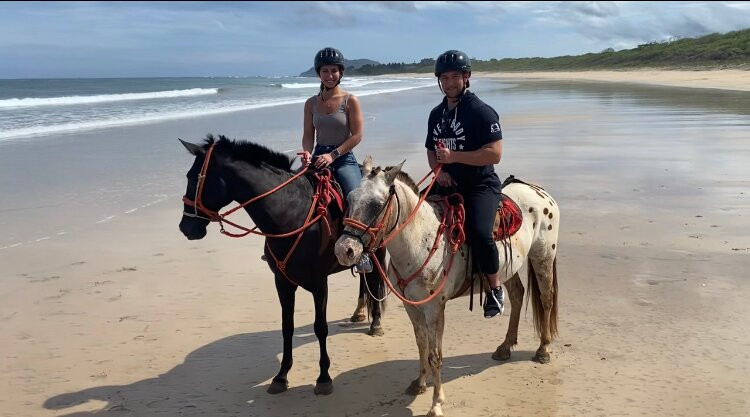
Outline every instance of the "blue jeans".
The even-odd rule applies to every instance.
[[[329,166],[336,180],[340,185],[345,199],[352,190],[358,186],[362,178],[360,167],[353,153],[351,151],[342,154]],[[312,154],[313,158],[322,154],[329,153],[334,150],[338,146],[316,145]]]

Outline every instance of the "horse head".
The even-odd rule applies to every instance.
[[[208,223],[217,218],[219,210],[230,203],[232,199],[227,190],[226,182],[223,176],[223,165],[221,156],[217,153],[212,152],[214,144],[212,140],[207,142],[203,146],[190,143],[180,140],[187,150],[196,157],[187,175],[187,188],[183,198],[184,210],[179,226],[180,231],[190,240],[202,239],[206,235]]]
[[[384,169],[377,167],[373,169],[371,156],[367,156],[363,162],[363,178],[358,186],[348,196],[349,206],[348,216],[344,221],[345,227],[341,237],[337,240],[334,250],[340,264],[350,266],[358,262],[364,251],[375,250],[397,219],[393,215],[392,204],[394,193],[394,182],[401,169],[403,162],[397,166]]]

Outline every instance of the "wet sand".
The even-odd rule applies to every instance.
[[[750,199],[749,96],[740,92],[707,92],[702,89],[658,88],[552,80],[515,79],[477,79],[474,91],[500,112],[505,136],[503,160],[497,170],[502,179],[509,174],[545,187],[561,206],[561,233],[558,258],[560,337],[551,345],[552,363],[541,365],[530,361],[538,345],[530,315],[522,314],[518,346],[507,363],[489,358],[504,336],[509,315],[487,321],[462,298],[448,304],[444,345],[445,414],[449,416],[654,416],[747,416],[750,379],[749,336]],[[419,369],[412,327],[399,301],[391,295],[384,320],[385,337],[366,336],[367,325],[347,322],[355,306],[357,281],[346,272],[330,277],[328,345],[335,393],[317,398],[312,391],[317,375],[318,347],[312,328],[312,296],[300,290],[297,297],[294,362],[288,392],[273,397],[264,392],[278,368],[281,349],[280,312],[270,272],[260,258],[263,242],[257,239],[228,239],[212,226],[206,239],[188,242],[178,231],[184,176],[192,160],[177,147],[163,171],[175,171],[152,192],[165,196],[158,202],[100,223],[84,223],[67,234],[0,250],[0,338],[3,380],[0,386],[0,416],[242,415],[247,416],[423,416],[429,408],[432,390],[416,398],[402,393]],[[389,165],[407,159],[405,170],[418,180],[427,170],[422,146],[428,110],[440,100],[437,89],[362,98],[367,136],[356,155],[372,154],[376,164]],[[259,126],[255,117],[282,114],[267,124],[280,126],[299,112],[292,106],[259,113],[248,112],[195,121],[113,131],[119,137],[165,136],[170,141],[193,130],[196,139],[218,124],[241,137]],[[75,215],[75,206],[44,212],[58,222]],[[273,130],[281,137],[297,130]]]

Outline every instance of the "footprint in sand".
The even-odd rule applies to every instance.
[[[128,272],[137,271],[137,267],[133,266],[134,267],[125,267],[121,268],[115,272]]]
[[[58,279],[61,277],[57,275],[53,276],[51,276],[39,278],[33,278],[29,280],[29,282],[34,283],[46,282],[49,281],[53,280]]]
[[[0,317],[0,321],[7,321],[13,318],[17,313],[18,312],[14,312],[12,313],[2,317]]]
[[[45,297],[44,299],[48,300],[59,299],[64,296],[68,294],[70,291],[70,289],[60,289],[58,294],[57,295]]]

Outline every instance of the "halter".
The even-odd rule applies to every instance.
[[[342,235],[349,235],[359,240],[363,247],[363,251],[372,253],[384,245],[377,244],[379,238],[386,227],[386,223],[390,217],[392,212],[392,203],[394,196],[397,203],[397,211],[396,220],[388,233],[392,233],[397,224],[397,221],[400,216],[400,201],[395,190],[395,186],[391,185],[388,196],[385,203],[376,214],[369,224],[364,223],[351,217],[344,217],[343,224],[354,228],[362,232],[358,234],[350,232],[346,230],[342,231]],[[367,246],[361,238],[366,234],[370,236],[370,240]],[[371,225],[380,218],[376,226]]]
[[[187,205],[193,207],[193,213],[190,213],[184,210],[183,215],[188,217],[197,218],[209,221],[216,221],[221,224],[223,217],[218,212],[210,210],[203,205],[201,198],[207,172],[211,155],[215,147],[215,143],[212,143],[208,150],[207,150],[201,170],[198,176],[194,199],[192,200],[185,196],[183,196],[183,202]],[[209,216],[208,217],[199,214],[198,209]]]
[[[231,237],[238,238],[253,234],[270,238],[284,238],[297,235],[296,239],[283,260],[279,260],[266,240],[266,246],[278,269],[293,285],[300,286],[297,282],[291,279],[286,273],[286,265],[301,239],[303,232],[317,222],[323,220],[330,235],[331,229],[327,218],[328,214],[327,208],[335,191],[331,183],[331,172],[326,169],[314,175],[317,180],[316,191],[314,195],[306,218],[302,226],[290,232],[278,234],[272,234],[255,231],[257,225],[251,229],[237,224],[226,219],[227,216],[279,190],[305,174],[310,167],[307,167],[279,185],[221,214],[205,207],[202,202],[202,195],[209,164],[216,143],[212,143],[207,151],[198,179],[194,200],[190,200],[187,196],[183,196],[183,202],[194,209],[192,213],[183,210],[183,215],[193,218],[198,218],[219,223],[221,233]],[[244,233],[232,233],[225,230],[223,222],[244,231]],[[200,215],[199,210],[207,215],[207,216]],[[312,217],[317,211],[317,216]]]
[[[440,294],[445,284],[448,273],[452,266],[454,255],[465,238],[463,229],[457,225],[463,223],[463,200],[459,194],[458,199],[460,203],[456,209],[447,204],[432,247],[427,257],[421,266],[406,278],[402,278],[391,261],[391,265],[397,277],[397,283],[402,292],[397,291],[391,283],[377,257],[371,256],[382,279],[393,293],[406,304],[417,305],[427,303]],[[385,246],[402,231],[407,224],[412,221],[422,203],[423,203],[442,169],[442,163],[430,171],[417,185],[421,184],[429,175],[434,174],[433,179],[406,220],[396,229],[400,215],[400,202],[393,184],[389,190],[389,195],[384,205],[368,225],[351,217],[345,217],[343,221],[344,225],[362,231],[359,235],[344,230],[342,234],[346,234],[359,239],[363,246],[363,251],[374,255],[374,251]],[[439,247],[440,239],[446,227],[448,228],[451,255],[447,268],[443,269],[441,282],[431,295],[421,301],[413,301],[408,299],[402,294],[409,283],[420,275]],[[399,211],[392,228],[387,237],[383,237],[379,245],[377,242],[391,214],[393,195],[399,203]],[[362,237],[367,233],[370,237],[370,243],[365,247]],[[449,219],[455,219],[450,226],[446,225]],[[380,219],[376,226],[370,226]]]

